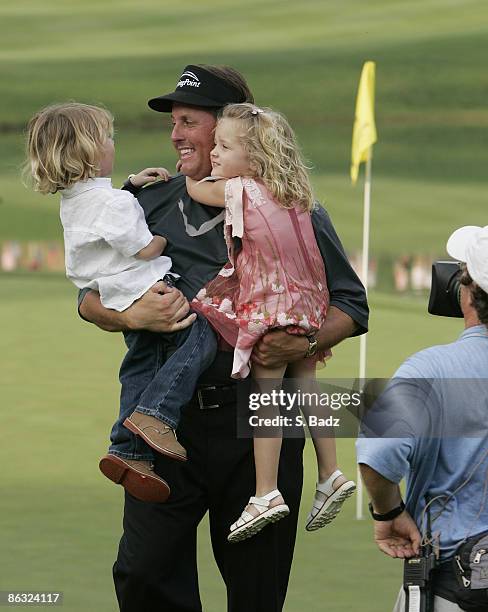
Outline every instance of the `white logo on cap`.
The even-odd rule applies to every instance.
[[[199,79],[194,73],[189,71],[185,71],[181,76],[176,88],[186,86],[194,87],[198,88],[201,84]]]

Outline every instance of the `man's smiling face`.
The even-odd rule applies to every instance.
[[[171,138],[174,146],[178,153],[181,164],[181,172],[196,181],[210,175],[211,171],[210,152],[214,146],[214,132],[216,120],[211,112],[196,107],[186,106],[174,103],[172,110],[172,119],[173,127]]]

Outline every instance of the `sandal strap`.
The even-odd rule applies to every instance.
[[[255,506],[259,506],[265,509],[269,507],[271,501],[275,498],[281,495],[280,490],[273,490],[262,497],[258,497],[254,496],[249,499],[249,504],[253,504]],[[260,513],[264,511],[263,509]]]
[[[261,498],[259,499],[263,499],[269,501],[273,500],[276,497],[280,496],[281,494],[279,490],[276,489],[266,494]]]
[[[255,518],[257,517],[255,517],[246,511],[244,510],[241,514],[241,515],[237,520],[235,523],[235,527],[239,527],[249,522]]]
[[[337,478],[343,474],[341,470],[337,470],[332,473],[330,477],[323,483],[317,483],[316,490],[320,492],[329,497],[334,493],[333,483]]]
[[[250,498],[248,503],[257,507],[259,508],[256,508],[262,512],[269,507],[269,501],[264,499],[265,498],[255,497],[254,496]],[[259,507],[261,507],[265,509],[261,511]]]
[[[258,512],[257,517],[244,510],[241,515],[237,520],[231,527],[231,531],[246,524],[255,519],[260,515],[264,513],[269,507],[270,501],[281,494],[278,490],[274,490],[261,497],[257,497],[253,496],[250,498],[248,503],[254,506]]]

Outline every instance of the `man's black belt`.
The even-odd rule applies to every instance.
[[[223,406],[236,403],[237,395],[236,389],[237,383],[232,385],[220,386],[207,386],[198,388],[195,393],[190,404],[203,410],[219,408]]]

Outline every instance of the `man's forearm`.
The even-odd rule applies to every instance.
[[[255,363],[264,367],[278,367],[284,364],[301,360],[305,357],[309,346],[309,341],[305,336],[288,334],[285,330],[273,330],[261,338],[255,346],[253,350],[252,358]],[[318,350],[327,350],[353,334],[357,326],[352,318],[335,306],[331,306],[327,314],[325,322],[317,334]]]
[[[134,302],[131,306],[122,312],[108,309],[101,304],[99,294],[94,291],[87,292],[79,306],[79,313],[86,320],[93,323],[103,330],[113,332],[141,330],[166,333],[182,330],[192,324],[196,317],[195,313],[189,313],[189,305],[187,300],[179,290],[166,286],[164,282],[159,281],[139,299]]]
[[[399,487],[396,483],[391,482],[366,464],[360,464],[360,469],[362,477],[372,503],[375,512],[382,514],[386,513],[399,506],[402,498]]]
[[[85,296],[79,307],[79,311],[81,316],[88,321],[95,324],[100,328],[106,331],[115,332],[125,331],[129,329],[126,320],[125,313],[105,308],[101,303],[99,294],[94,291],[89,291]]]
[[[321,328],[317,334],[318,350],[326,350],[333,347],[352,335],[357,330],[357,323],[348,315],[335,306],[331,306],[328,311],[325,321]]]

